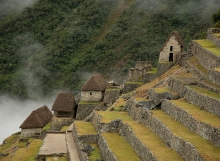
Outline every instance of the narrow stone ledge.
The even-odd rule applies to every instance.
[[[176,120],[182,123],[186,126],[192,131],[204,138],[209,140],[215,145],[218,147],[220,147],[220,129],[212,126],[203,122],[197,120],[193,117],[185,110],[175,105],[172,101],[166,100],[162,103],[161,109]]]

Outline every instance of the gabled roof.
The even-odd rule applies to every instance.
[[[46,105],[44,106],[43,106],[31,112],[31,113],[26,119],[20,126],[20,128],[25,129],[38,128],[42,128],[52,120],[50,119],[54,116],[53,115]]]
[[[59,93],[57,96],[57,97],[52,107],[52,110],[55,111],[70,112],[72,112],[76,105],[76,102],[73,94],[71,93]]]
[[[183,40],[180,35],[178,31],[172,31],[166,41],[161,48],[159,52],[161,52],[161,51],[170,38],[171,37],[174,35],[181,46],[184,46],[185,45]]]
[[[86,84],[85,83],[81,89],[81,91],[103,91],[107,89],[107,84],[108,84],[103,77],[99,74],[97,75],[91,76],[89,80],[88,80]]]

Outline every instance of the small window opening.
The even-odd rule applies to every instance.
[[[173,53],[170,53],[169,56],[169,61],[172,62],[173,60]]]
[[[92,95],[92,92],[90,92],[90,95]]]
[[[170,51],[173,51],[173,46],[170,46]]]

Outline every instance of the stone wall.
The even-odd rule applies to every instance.
[[[34,128],[32,129],[21,129],[21,136],[22,138],[26,137],[30,137],[34,135],[35,134],[41,134],[42,130],[42,128]]]
[[[115,88],[117,89],[108,89],[105,91],[104,102],[105,103],[107,104],[112,102],[113,104],[115,102],[118,97],[119,97],[121,93],[121,89],[119,88]]]
[[[163,74],[169,69],[172,67],[173,67],[174,63],[172,62],[168,62],[162,63],[164,62],[159,62],[157,68],[157,76],[161,76]]]
[[[120,130],[119,133],[119,134],[123,136],[127,142],[131,145],[134,150],[141,159],[143,161],[157,161],[157,160],[153,155],[153,153],[149,150],[147,146],[142,143],[135,135],[134,131],[130,128],[129,127],[127,124],[123,124],[123,125]]]
[[[208,75],[208,79],[214,83],[218,85],[220,85],[220,72],[219,72],[215,70],[209,70]]]
[[[77,110],[76,119],[81,120],[83,119],[91,113],[95,108],[95,107],[99,105],[98,103],[96,104],[91,104],[87,103],[89,104],[83,103],[84,104],[79,103],[78,106]]]
[[[169,100],[165,100],[162,104],[161,109],[176,120],[182,123],[186,126],[192,131],[206,139],[210,140],[212,143],[218,147],[220,147],[220,141],[219,137],[220,133],[220,129],[213,127],[208,124],[206,124],[195,119],[186,111],[180,108],[170,101]]]
[[[55,116],[53,116],[50,127],[50,131],[60,131],[61,130],[63,126],[68,126],[72,124],[73,122],[73,118],[59,118]]]
[[[123,93],[128,93],[139,87],[141,85],[139,83],[135,84],[136,83],[125,83]]]
[[[73,125],[73,131],[72,132],[75,144],[79,157],[81,161],[89,161],[88,155],[84,152],[82,151],[83,147],[83,143],[79,140],[78,136],[78,132],[74,124]]]
[[[100,151],[101,154],[104,161],[118,161],[118,160],[111,150],[109,148],[106,140],[100,135],[98,139],[98,144]]]
[[[153,100],[157,100],[170,99],[177,99],[179,98],[179,94],[178,93],[174,93],[174,92],[168,90],[168,88],[166,92],[166,90],[162,92],[158,92],[154,89],[156,88],[150,88],[149,90],[148,88],[147,95],[148,97]]]
[[[80,101],[83,102],[99,102],[103,100],[104,96],[104,92],[98,91],[81,91],[81,97]]]
[[[215,36],[215,34],[219,34],[220,32],[220,28],[209,28],[207,32],[207,39],[212,42],[218,47],[220,48],[220,42],[219,37]]]
[[[131,68],[130,70],[129,68],[128,81],[133,82],[143,81],[142,80],[142,79],[144,71],[141,69],[135,68]]]
[[[135,67],[135,68],[142,69],[143,69],[143,68],[147,71],[151,69],[151,62],[149,61],[137,61]]]
[[[205,109],[205,110],[218,116],[220,116],[220,101],[219,99],[210,97],[197,92],[189,87],[186,86],[185,89],[186,93],[185,93],[184,97],[186,100],[186,101],[191,103],[195,105]]]
[[[133,119],[148,127],[160,137],[167,145],[169,147],[174,150],[181,156],[186,160],[204,160],[198,153],[192,144],[186,141],[181,138],[176,136],[159,120],[153,116],[152,112],[149,111],[151,110],[145,110],[144,108],[136,107],[136,102],[134,102],[130,101],[129,110],[129,115],[131,115]],[[137,114],[136,112],[137,110]]]
[[[175,36],[173,34],[173,37],[172,35],[163,47],[161,51],[160,50],[159,62],[169,62],[169,54],[172,53],[173,53],[173,62],[174,62],[178,61],[176,59],[176,55],[181,52],[182,52],[182,50],[181,46]],[[172,50],[171,52],[170,49],[171,45],[173,49]]]
[[[214,54],[213,54],[209,51],[203,48],[198,44],[195,42],[193,42],[192,52],[195,57],[196,55],[196,57],[200,63],[203,67],[209,70],[217,67],[220,66],[220,57],[219,57]]]
[[[156,76],[158,75],[150,73],[146,73],[145,75],[144,73],[143,80],[144,84],[148,83],[158,77]]]

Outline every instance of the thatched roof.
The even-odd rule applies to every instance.
[[[180,35],[178,31],[172,31],[166,41],[162,47],[159,52],[161,52],[161,51],[166,44],[170,38],[171,37],[174,35],[181,46],[184,46],[184,42]]]
[[[70,112],[74,111],[73,110],[76,106],[76,102],[73,94],[71,93],[59,93],[52,107],[52,110],[55,111]]]
[[[90,78],[87,82],[81,89],[81,91],[103,91],[107,89],[107,84],[108,84],[103,77],[99,74],[97,75],[95,75],[91,77]]]
[[[31,113],[26,119],[20,126],[20,128],[24,129],[41,128],[42,128],[52,120],[50,119],[54,116],[53,115],[47,106],[45,106],[47,105],[43,106],[31,112]]]

